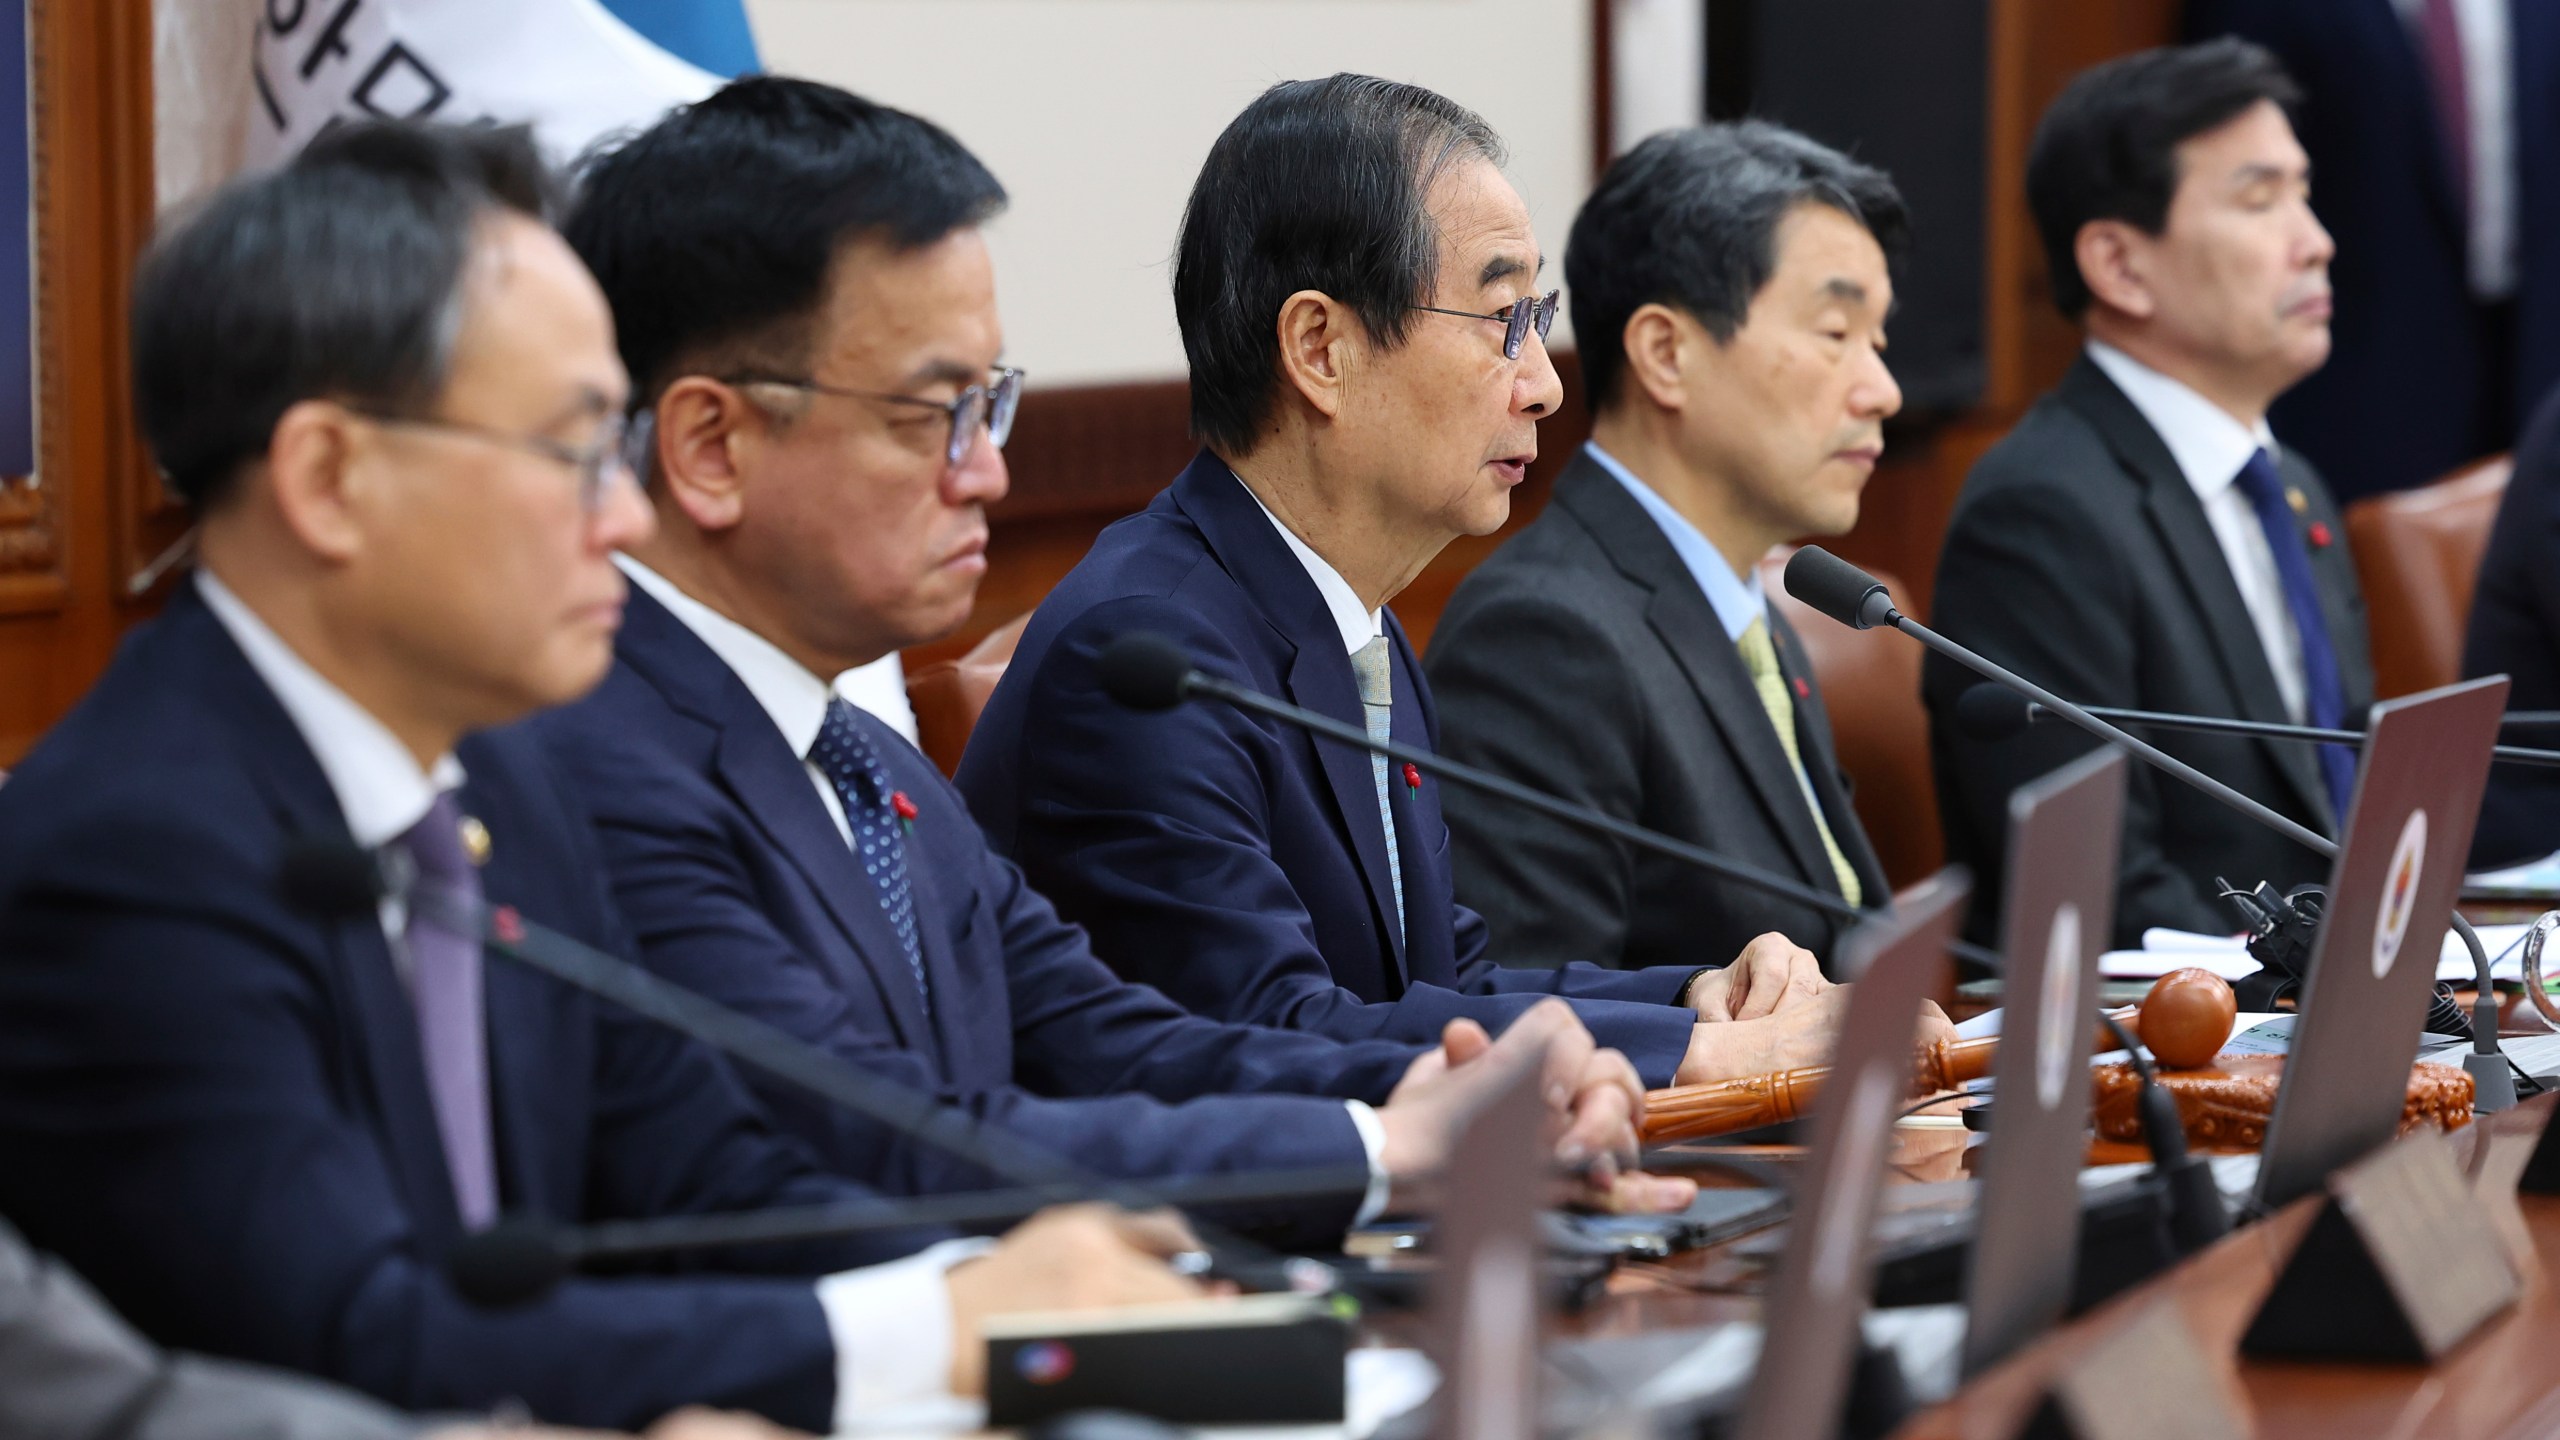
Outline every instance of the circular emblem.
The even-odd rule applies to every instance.
[[[1041,1341],[1028,1344],[1016,1352],[1014,1361],[1018,1374],[1030,1384],[1044,1386],[1056,1384],[1068,1378],[1075,1370],[1075,1354],[1067,1345],[1053,1341]]]
[[[2396,843],[2384,881],[2372,948],[2372,969],[2377,979],[2387,976],[2396,962],[2411,922],[2425,863],[2429,822],[2424,808],[2412,810]]]
[[[2063,1098],[2076,1039],[2075,1027],[2083,1023],[2079,1018],[2082,965],[2082,916],[2075,902],[2065,901],[2055,910],[2046,955],[2034,1073],[2037,1108],[2043,1111],[2053,1111]]]
[[[1884,1111],[1899,1089],[1890,1063],[1870,1063],[1859,1075],[1845,1107],[1838,1133],[1842,1147],[1833,1175],[1857,1178],[1880,1170],[1883,1147],[1892,1130]],[[1870,1220],[1863,1206],[1840,1204],[1831,1207],[1817,1236],[1810,1279],[1817,1294],[1828,1300],[1844,1294]]]

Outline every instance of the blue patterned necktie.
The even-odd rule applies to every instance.
[[[930,1015],[931,997],[922,960],[910,880],[904,851],[901,819],[895,811],[894,792],[881,759],[856,720],[854,707],[840,697],[831,698],[824,722],[808,756],[830,782],[842,804],[858,856],[901,943],[926,1010]]]
[[[2345,720],[2345,697],[2339,667],[2298,520],[2289,503],[2274,459],[2262,448],[2254,451],[2235,481],[2253,509],[2268,542],[2287,605],[2301,645],[2307,724],[2323,728],[2340,728]],[[2333,803],[2336,824],[2343,830],[2355,779],[2356,758],[2345,746],[2325,744],[2314,747]]]
[[[1384,742],[1392,738],[1391,646],[1385,636],[1377,636],[1350,656],[1360,689],[1367,731],[1373,740]],[[1371,757],[1374,783],[1385,839],[1399,941],[1404,937],[1404,901],[1397,834],[1391,808],[1388,759],[1373,751]]]
[[[453,922],[452,909],[475,914],[483,891],[461,835],[461,814],[456,794],[448,790],[437,796],[425,817],[393,843],[408,853],[422,885],[446,904],[410,904],[403,936],[409,983],[431,1103],[463,1224],[472,1231],[487,1227],[496,1217],[497,1202],[483,995],[483,959],[479,938]]]

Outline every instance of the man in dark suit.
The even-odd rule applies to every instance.
[[[871,1194],[772,1132],[724,1062],[662,1029],[525,970],[485,961],[468,914],[485,898],[609,950],[622,946],[588,825],[527,735],[486,728],[582,693],[605,671],[623,594],[609,551],[650,528],[617,446],[624,382],[604,301],[572,253],[544,223],[541,166],[523,130],[342,126],[283,169],[236,183],[155,244],[135,283],[135,397],[154,456],[198,517],[200,569],[0,791],[0,1210],[73,1265],[155,1340],[332,1376],[409,1409],[487,1408],[509,1399],[576,1424],[636,1424],[696,1400],[737,1405],[813,1430],[975,1382],[977,1324],[997,1309],[1194,1294],[1152,1255],[1176,1240],[1090,1211],[1028,1225],[990,1255],[962,1251],[913,1233],[743,1251],[708,1272],[571,1280],[512,1310],[470,1306],[440,1272],[459,1240],[508,1211],[572,1222],[859,1200]],[[380,847],[419,882],[372,914],[307,910],[280,883],[301,844]]]
[[[2463,661],[2465,677],[2505,674],[2511,678],[2510,710],[2560,710],[2560,389],[2555,389],[2536,411],[2514,451],[2512,474],[2482,560],[2469,618]],[[2521,864],[2560,851],[2560,770],[2501,764],[2492,768],[2470,856],[2476,868]],[[2549,744],[2554,731],[2518,730],[2506,737],[2519,743]]]
[[[535,723],[596,819],[609,876],[646,964],[668,977],[1114,1176],[1371,1165],[1371,1193],[1223,1215],[1230,1222],[1326,1241],[1388,1202],[1387,1177],[1439,1169],[1456,1115],[1411,1045],[1359,1044],[1205,1019],[1113,974],[984,841],[955,791],[915,748],[832,693],[827,679],[950,631],[969,611],[986,532],[981,507],[1005,493],[1002,441],[1020,373],[996,368],[1002,337],[982,223],[1003,204],[1002,187],[962,145],[928,122],[815,82],[766,77],[741,80],[590,163],[566,231],[603,285],[654,438],[650,491],[661,524],[623,559],[636,588],[611,675],[594,696]],[[779,1118],[839,1167],[912,1194],[985,1188],[984,1172],[775,1084],[758,1087]],[[1632,1150],[1633,1076],[1581,1043],[1600,1089],[1577,1144]],[[843,197],[822,224],[784,224],[775,218],[809,195]]]
[[[2268,47],[2304,89],[2299,136],[2318,176],[2312,203],[2337,242],[2335,344],[2331,360],[2273,405],[2273,424],[2318,465],[2342,501],[2423,483],[2513,442],[2521,419],[2560,379],[2560,5],[2550,0],[2190,0],[2185,18],[2191,38],[2233,34]]]
[[[1906,228],[1901,201],[1885,175],[1772,124],[1748,122],[1660,133],[1614,162],[1574,222],[1566,264],[1595,434],[1558,479],[1547,511],[1462,581],[1436,629],[1426,670],[1441,704],[1443,745],[1451,755],[1862,904],[1883,904],[1890,889],[1849,801],[1818,692],[1794,634],[1765,602],[1758,562],[1777,543],[1850,530],[1901,394],[1880,355],[1893,298],[1887,258]],[[1458,897],[1486,918],[1492,957],[1519,966],[1576,954],[1629,969],[1740,949],[1763,932],[1791,936],[1825,956],[1844,928],[1830,913],[1725,880],[1462,788],[1446,795]]]
[[[2360,724],[2373,695],[2363,607],[2335,503],[2309,463],[2274,440],[2266,407],[2328,355],[2330,239],[2308,207],[2308,163],[2285,118],[2295,90],[2266,51],[2228,40],[2125,57],[2077,77],[2043,118],[2031,151],[2027,184],[2060,308],[2086,327],[2087,354],[1974,469],[1957,504],[1939,567],[1932,622],[1945,633],[2078,703],[2329,726]],[[2114,941],[2135,946],[2149,926],[2226,933],[2239,918],[2217,895],[2217,878],[2289,887],[2325,876],[2321,857],[2164,776],[2138,769],[2129,780]],[[1978,876],[1977,934],[1996,916],[2010,793],[2093,743],[2067,727],[2041,726],[2016,739],[1976,739],[1957,722],[1958,701],[1975,677],[1933,655],[1923,676],[1949,853]],[[2355,757],[2344,748],[2216,736],[2160,735],[2155,743],[2311,828],[2333,834],[2352,787]]]
[[[1454,902],[1436,780],[1214,703],[1136,715],[1105,696],[1094,667],[1105,646],[1132,631],[1169,635],[1204,669],[1417,747],[1436,738],[1431,692],[1388,602],[1455,535],[1497,529],[1560,391],[1542,339],[1557,297],[1536,291],[1540,259],[1524,206],[1496,166],[1500,143],[1478,116],[1413,86],[1348,75],[1273,87],[1226,129],[1196,182],[1178,248],[1174,298],[1189,361],[1193,427],[1207,448],[1142,514],[1114,525],[1035,613],[967,751],[958,779],[989,835],[1114,965],[1202,1013],[1347,1037],[1426,1037],[1457,1015],[1499,1023],[1547,994],[1567,996],[1599,1042],[1624,1051],[1650,1085],[1766,1070],[1812,1058],[1826,1047],[1838,1002],[1785,941],[1771,938],[1730,971],[1715,968],[1730,952],[1636,972],[1579,964],[1527,971],[1492,964],[1481,917]],[[1724,1024],[1743,996],[1775,1013]]]

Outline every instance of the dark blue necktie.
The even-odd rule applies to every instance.
[[[859,858],[900,941],[928,1015],[932,1002],[920,950],[912,892],[903,846],[902,819],[896,812],[894,792],[878,753],[859,727],[853,707],[839,696],[830,700],[825,720],[808,757],[829,780],[841,801]]]
[[[2267,539],[2288,608],[2301,644],[2307,724],[2336,729],[2345,723],[2345,697],[2337,660],[2298,519],[2290,506],[2274,459],[2262,448],[2254,451],[2235,482],[2249,501]],[[2314,747],[2332,800],[2338,827],[2344,826],[2357,768],[2354,753],[2345,746],[2325,744]]]

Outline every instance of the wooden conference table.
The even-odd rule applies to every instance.
[[[2049,1376],[2159,1301],[2177,1304],[2211,1369],[2195,1383],[2223,1385],[2259,1437],[2425,1437],[2429,1440],[2513,1440],[2560,1435],[2560,1297],[2549,1280],[2560,1265],[2560,1199],[2524,1196],[2514,1202],[2520,1225],[2509,1235],[2524,1279],[2521,1300],[2435,1366],[2267,1362],[2238,1356],[2237,1341],[2320,1204],[2313,1196],[2238,1230],[2224,1241],[2048,1335],[1903,1426],[1900,1436],[2010,1440],[2042,1397]],[[1758,1301],[1736,1289],[1753,1275],[1725,1246],[1626,1269],[1613,1279],[1607,1294],[1561,1327],[1569,1334],[1614,1335],[1753,1317]],[[2560,1096],[2546,1095],[2455,1132],[2457,1155],[2488,1183],[2510,1187]],[[1896,1175],[1908,1179],[1942,1179],[1961,1173],[1966,1131],[1899,1131]],[[2126,1147],[2112,1147],[2093,1161],[2139,1158]]]

